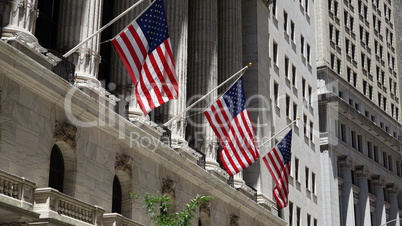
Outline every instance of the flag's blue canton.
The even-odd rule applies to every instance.
[[[286,136],[281,140],[277,146],[283,157],[283,164],[286,165],[291,159],[291,146],[292,134],[292,130],[290,130]]]
[[[163,0],[156,0],[137,20],[137,22],[144,34],[147,40],[149,45],[149,49],[148,53],[152,52],[165,41],[169,37],[167,25],[166,14],[164,9],[164,5]]]
[[[224,94],[223,98],[226,104],[227,105],[232,116],[232,118],[235,118],[236,116],[247,108],[245,99],[243,83],[243,79],[241,78]]]

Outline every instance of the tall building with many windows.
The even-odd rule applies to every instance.
[[[194,225],[287,225],[320,225],[322,220],[321,170],[319,162],[318,113],[315,55],[315,37],[314,2],[310,0],[273,2],[265,0],[196,0],[165,0],[166,10],[179,84],[179,99],[170,101],[148,115],[143,115],[136,103],[132,84],[120,60],[108,41],[144,10],[151,1],[144,1],[100,35],[94,37],[68,56],[61,56],[134,3],[133,1],[93,0],[80,1],[60,0],[0,0],[1,33],[0,50],[0,225],[149,225],[150,221],[141,209],[141,203],[132,201],[128,195],[130,191],[167,194],[171,197],[174,210],[181,210],[189,200],[197,194],[202,193],[216,197],[212,204],[199,207]],[[210,97],[187,114],[175,119],[168,129],[160,125],[181,112],[190,104],[249,63],[254,63],[243,76],[249,110],[260,144],[270,138],[294,120],[300,117],[293,128],[293,132],[289,203],[285,209],[278,209],[272,194],[274,183],[265,165],[259,161],[241,173],[231,177],[222,169],[219,157],[221,147],[202,114],[202,110],[216,99],[224,89],[212,93]],[[265,155],[287,132],[283,131],[259,150]]]
[[[289,205],[281,211],[282,216],[289,225],[322,225],[321,167],[320,162],[315,160],[320,158],[318,130],[318,111],[316,73],[315,7],[316,2],[308,0],[292,1],[283,1],[273,0],[269,22],[270,64],[272,108],[273,131],[277,132],[293,121],[297,120],[293,128],[292,154],[289,184],[290,189],[289,198]]]
[[[323,225],[383,225],[387,222],[392,222],[386,225],[399,225],[399,220],[402,213],[402,195],[400,190],[402,183],[401,132],[400,91],[400,55],[398,33],[400,33],[400,1],[382,0],[341,0],[315,1],[316,21],[318,95],[320,124],[320,146],[321,152]]]

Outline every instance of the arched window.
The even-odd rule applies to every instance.
[[[63,156],[58,146],[54,145],[52,149],[50,160],[50,164],[49,179],[48,186],[58,190],[58,191],[63,192],[64,176],[64,161]]]
[[[115,176],[113,182],[113,189],[112,206],[112,212],[121,214],[122,212],[122,191],[120,182],[117,176]]]

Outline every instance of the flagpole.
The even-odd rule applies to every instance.
[[[173,120],[174,120],[193,107],[208,96],[210,94],[219,88],[230,80],[235,77],[242,72],[248,68],[252,66],[252,63],[248,63],[248,65],[244,67],[227,79],[219,85],[210,91],[198,100],[189,106],[184,110],[180,113],[172,118],[164,124],[164,126],[168,126],[169,124],[173,122]]]
[[[87,38],[81,42],[69,51],[62,56],[65,58],[66,58],[76,51],[79,47],[92,38],[104,30],[126,14],[137,6],[142,2],[145,0],[140,0],[117,16],[112,20]]]
[[[282,129],[273,136],[258,147],[258,149],[259,149],[269,142],[278,135],[286,129],[292,125],[298,120],[300,120],[300,118],[298,117],[289,124]],[[263,156],[265,156],[264,154]]]

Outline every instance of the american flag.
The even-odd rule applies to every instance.
[[[178,85],[175,71],[175,67],[167,25],[166,15],[163,0],[155,0],[145,11],[117,36],[112,41],[114,46],[125,66],[130,76],[135,87],[136,97],[139,105],[146,116],[154,108],[178,96]]]
[[[226,171],[231,176],[246,168],[253,163],[259,158],[259,152],[256,146],[254,128],[250,119],[249,114],[247,109],[242,78],[241,78],[223,95],[211,106],[204,112],[204,114],[209,122],[213,130],[217,136],[223,148],[222,152],[220,154],[223,165]]]
[[[266,156],[262,158],[276,184],[273,191],[273,195],[278,204],[279,208],[283,208],[287,206],[288,202],[288,197],[289,191],[288,180],[290,169],[291,154],[291,150],[292,130],[290,130],[287,134]]]

